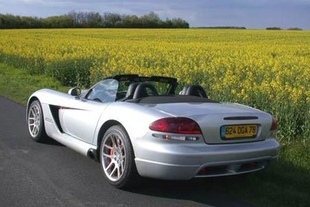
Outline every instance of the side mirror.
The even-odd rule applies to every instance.
[[[81,89],[77,87],[72,87],[74,88],[69,89],[68,94],[74,96],[80,96],[81,94]]]

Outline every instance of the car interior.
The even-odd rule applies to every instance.
[[[178,85],[177,79],[169,77],[155,76],[148,77],[135,75],[129,74],[131,75],[119,75],[107,78],[115,79],[119,82],[118,93],[117,91],[116,101],[122,101],[140,103],[161,103],[192,102],[217,102],[209,99],[208,98],[207,94],[201,85],[192,85],[184,86],[182,90],[178,93],[176,93],[176,89]]]

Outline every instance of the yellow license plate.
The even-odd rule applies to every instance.
[[[230,125],[226,126],[223,126],[221,129],[221,137],[225,139],[244,138],[252,138],[256,137],[257,133],[257,125]]]

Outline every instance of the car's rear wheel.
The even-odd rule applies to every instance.
[[[44,124],[43,113],[41,105],[39,101],[38,100],[34,100],[30,105],[28,109],[27,116],[27,123],[30,136],[34,141],[39,142],[43,142],[47,141],[47,136],[45,130]]]
[[[104,135],[100,147],[100,158],[101,166],[103,170],[105,177],[109,183],[118,188],[126,188],[131,186],[135,182],[137,175],[136,169],[134,161],[134,155],[132,146],[130,142],[128,134],[122,126],[116,125],[108,129]]]

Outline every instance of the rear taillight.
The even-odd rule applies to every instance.
[[[153,123],[150,124],[149,129],[151,129],[153,131],[164,132],[168,133],[187,134],[201,134],[201,131],[197,123],[191,119],[183,117],[170,117],[166,118],[163,118],[153,122]]]
[[[271,126],[270,131],[274,131],[277,130],[278,123],[277,125],[277,119],[273,118],[272,117],[272,122]]]

